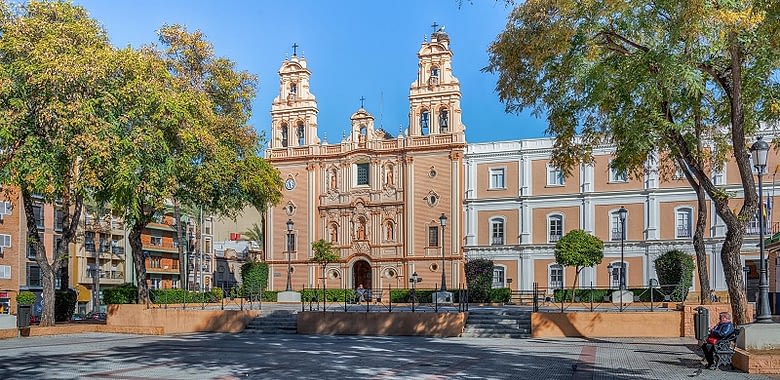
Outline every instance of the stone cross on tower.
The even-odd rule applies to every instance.
[[[433,28],[433,33],[436,33],[437,31],[437,29],[439,25],[435,22],[430,26]]]
[[[361,109],[364,108],[364,101],[365,99],[362,95],[360,99],[361,103],[360,107]]]
[[[300,46],[296,43],[295,42],[292,46],[293,50],[294,50],[293,52],[293,56],[297,56],[297,47],[298,47]]]

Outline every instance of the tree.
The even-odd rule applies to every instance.
[[[118,65],[121,69],[123,85],[115,111],[117,119],[121,119],[120,140],[113,155],[113,182],[101,192],[116,208],[128,208],[127,216],[130,226],[129,241],[133,250],[139,301],[148,302],[148,288],[140,236],[147,224],[164,209],[164,204],[174,199],[184,205],[197,205],[203,213],[224,217],[233,217],[246,206],[253,206],[261,212],[281,198],[282,181],[277,170],[258,156],[262,139],[247,124],[256,81],[252,75],[235,69],[233,61],[213,56],[213,48],[199,31],[191,33],[180,25],[162,27],[159,32],[162,52],[150,47],[135,51],[123,50]]]
[[[324,239],[320,239],[312,243],[313,256],[310,260],[310,262],[318,264],[321,268],[323,291],[323,301],[325,298],[325,271],[328,264],[330,263],[339,261],[340,257],[337,250],[331,242]]]
[[[572,301],[574,301],[574,297],[576,290],[576,286],[580,273],[583,268],[588,267],[601,263],[603,256],[603,242],[596,237],[582,230],[577,229],[567,233],[556,242],[555,249],[555,258],[557,263],[565,267],[575,267],[575,274],[572,289]]]
[[[671,250],[657,257],[654,262],[659,283],[662,287],[667,286],[674,286],[671,295],[673,301],[684,301],[688,295],[688,290],[692,284],[692,275],[694,268],[694,262],[690,255],[680,250]]]
[[[261,227],[257,223],[253,223],[251,227],[247,230],[242,233],[248,240],[253,242],[262,247],[263,245],[264,235]]]
[[[780,8],[776,2],[760,0],[717,1],[603,2],[564,0],[551,1],[529,0],[515,8],[506,27],[489,49],[490,61],[486,71],[498,73],[497,89],[509,112],[531,108],[538,114],[546,114],[549,122],[548,133],[555,137],[552,163],[568,174],[576,165],[591,163],[593,148],[606,142],[616,146],[613,166],[637,177],[643,175],[647,166],[677,165],[691,175],[708,196],[727,229],[720,255],[737,324],[749,322],[739,256],[746,224],[755,214],[758,201],[748,155],[748,137],[756,133],[758,124],[776,121],[780,118],[780,86],[775,74],[780,66],[780,42],[775,38],[780,32]],[[732,156],[735,161],[741,181],[744,200],[738,212],[732,211],[729,194],[714,184],[710,175]]]
[[[26,243],[35,248],[35,262],[40,266],[43,303],[41,326],[50,326],[55,324],[55,275],[67,260],[69,246],[75,240],[85,198],[92,189],[103,185],[108,152],[115,141],[111,137],[110,120],[105,112],[107,104],[112,101],[110,67],[113,50],[103,29],[82,8],[63,2],[45,2],[31,1],[24,5],[12,8],[6,1],[0,1],[0,97],[0,181],[7,190],[13,186],[19,189],[26,218]],[[33,206],[40,203],[56,204],[61,213],[62,235],[51,253],[40,240]]]

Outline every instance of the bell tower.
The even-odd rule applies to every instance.
[[[271,110],[272,124],[272,135],[270,143],[270,149],[305,146],[320,143],[317,134],[317,118],[318,110],[315,97],[310,91],[310,82],[311,73],[308,68],[305,58],[297,56],[298,44],[293,44],[293,54],[291,58],[285,59],[279,71],[280,87],[279,93],[273,101]]]
[[[409,116],[409,136],[416,136],[450,134],[457,134],[464,135],[465,129],[461,121],[461,108],[460,104],[461,94],[458,79],[453,75],[452,64],[453,53],[450,49],[450,40],[443,27],[434,23],[430,41],[424,41],[418,53],[418,68],[417,79],[411,84],[409,98],[410,107]]]

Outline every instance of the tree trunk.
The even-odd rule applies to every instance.
[[[580,267],[575,267],[575,275],[573,284],[572,289],[572,293],[571,300],[573,304],[575,300],[576,288],[577,283],[580,272],[583,269]],[[565,296],[564,299],[565,301]]]
[[[149,295],[148,286],[146,281],[145,260],[142,248],[141,234],[146,225],[146,223],[137,222],[139,223],[134,224],[128,236],[130,246],[131,246],[133,257],[133,262],[136,274],[137,290],[138,300],[139,304],[148,304],[150,300]]]
[[[21,189],[24,210],[26,218],[27,239],[27,243],[35,249],[35,260],[40,269],[41,278],[43,311],[42,312],[40,326],[52,326],[55,324],[54,317],[54,285],[53,268],[49,262],[45,247],[40,238],[33,208],[33,203],[30,192],[25,189]]]
[[[185,247],[188,243],[182,237],[182,229],[181,212],[179,202],[176,200],[174,200],[174,218],[176,226],[176,238],[178,249],[179,271],[180,271],[181,287],[183,289],[187,289],[187,284],[186,272],[187,268],[184,263],[186,263],[185,258],[186,252]]]
[[[707,219],[707,206],[704,191],[698,184],[693,188],[696,192],[698,205],[697,210],[697,218],[695,230],[693,238],[693,244],[696,257],[697,270],[699,275],[700,299],[701,304],[710,304],[711,300],[709,295],[711,291],[707,261],[707,257],[706,248],[704,242],[704,236]]]
[[[753,318],[748,314],[746,293],[743,278],[739,252],[743,242],[743,237],[744,229],[735,229],[729,228],[722,246],[721,255],[721,259],[723,263],[726,282],[728,287],[732,310],[735,324],[740,325],[751,323]]]

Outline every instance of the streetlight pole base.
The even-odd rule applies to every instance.
[[[441,290],[436,292],[432,293],[434,299],[434,303],[441,304],[452,304],[453,302],[453,293],[445,290]]]
[[[277,294],[277,303],[301,303],[301,293],[294,291],[282,291]]]

